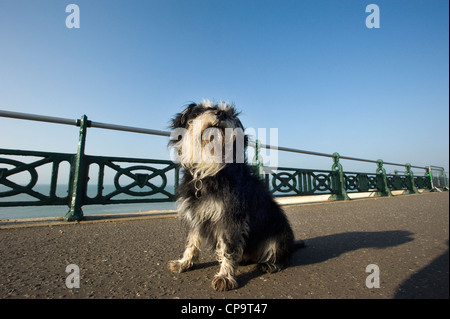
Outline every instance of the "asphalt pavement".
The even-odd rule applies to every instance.
[[[211,287],[211,282],[219,267],[212,251],[202,250],[199,262],[192,271],[174,275],[167,270],[167,261],[181,257],[187,232],[178,218],[170,214],[139,218],[85,221],[79,223],[49,224],[42,223],[37,227],[16,227],[0,230],[0,298],[123,298],[180,299],[193,298],[262,299],[335,298],[339,299],[394,298],[449,298],[449,192],[396,196],[389,198],[373,198],[348,201],[284,206],[297,240],[305,240],[306,247],[295,252],[289,266],[278,273],[262,274],[252,265],[240,266],[236,275],[240,288],[225,292],[216,292]],[[79,273],[79,287],[67,288],[75,283]]]

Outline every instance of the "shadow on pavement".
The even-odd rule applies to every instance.
[[[330,235],[317,237],[304,240],[305,247],[299,249],[294,253],[288,266],[291,267],[314,264],[323,262],[329,259],[335,258],[344,253],[364,248],[375,248],[382,249],[396,246],[411,242],[413,233],[407,231],[397,230],[395,231],[365,232],[349,232]],[[249,281],[262,275],[260,271],[253,269],[252,271],[240,274],[238,278],[241,287],[245,286]]]
[[[447,248],[446,252],[435,259],[428,265],[413,275],[400,285],[395,295],[395,298],[402,299],[449,299],[449,251]],[[446,245],[449,245],[448,240]]]
[[[296,266],[313,264],[322,262],[339,256],[344,253],[364,248],[376,248],[381,249],[401,245],[413,240],[412,233],[408,231],[397,230],[395,231],[365,232],[349,232],[311,238],[305,240],[306,247],[295,252],[292,258],[289,266]]]

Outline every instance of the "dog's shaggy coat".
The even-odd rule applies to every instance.
[[[182,112],[176,115],[171,124],[173,129],[183,129],[186,133],[180,138],[178,133],[172,136],[168,146],[175,148],[181,165],[184,169],[184,176],[177,190],[179,215],[189,228],[186,248],[181,259],[169,262],[169,269],[175,273],[181,273],[192,268],[199,255],[201,241],[215,248],[220,266],[219,272],[215,276],[211,286],[216,290],[223,291],[238,287],[234,274],[239,263],[256,263],[259,269],[265,272],[275,272],[286,264],[294,248],[294,235],[285,214],[274,200],[270,192],[253,168],[248,165],[245,160],[239,160],[239,151],[243,152],[247,142],[239,143],[237,136],[227,137],[226,129],[244,130],[234,106],[224,104],[215,104],[207,101],[200,104],[191,104]],[[213,140],[225,149],[227,143],[232,143],[233,156],[231,161],[225,161],[226,154],[222,153],[220,162],[207,157],[212,155],[211,147],[194,161],[195,156]],[[210,139],[199,136],[211,128],[215,129],[214,138]],[[200,125],[195,133],[194,124]],[[194,150],[196,144],[200,149]]]

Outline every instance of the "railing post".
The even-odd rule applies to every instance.
[[[79,140],[77,153],[72,164],[71,171],[71,178],[69,190],[71,194],[70,210],[65,216],[64,220],[69,222],[72,221],[80,221],[83,217],[83,213],[82,209],[83,201],[86,189],[87,173],[87,167],[85,159],[85,147],[87,128],[90,125],[86,115],[82,115],[81,120],[77,120],[77,126],[80,126]]]
[[[444,184],[443,190],[445,191],[449,191],[449,181],[445,172],[444,168],[442,168],[442,172],[443,176]]]
[[[430,165],[425,168],[424,178],[429,180],[430,185],[431,186],[427,188],[429,189],[425,189],[422,191],[427,192],[433,192],[438,191],[433,188],[433,179]]]
[[[350,200],[345,189],[345,181],[342,166],[339,162],[340,154],[336,152],[333,155],[334,164],[332,166],[331,179],[333,194],[327,200]]]
[[[263,165],[263,159],[261,155],[260,154],[260,141],[258,140],[256,140],[255,147],[255,154],[253,158],[252,163],[255,167],[256,168],[260,178],[263,179],[264,179]]]
[[[405,174],[406,178],[406,183],[407,190],[404,191],[403,194],[418,194],[419,192],[415,184],[414,177],[414,175],[411,169],[411,165],[412,164],[408,163],[406,165],[405,163],[406,170]]]
[[[383,162],[382,158],[377,160],[377,165],[378,167],[376,171],[376,186],[378,190],[373,196],[378,197],[393,196],[391,191],[388,185],[385,168],[384,170],[383,166]]]

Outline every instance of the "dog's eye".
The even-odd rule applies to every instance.
[[[227,114],[223,111],[221,110],[217,110],[219,111],[216,111],[216,115],[219,120],[224,120],[226,115]]]

